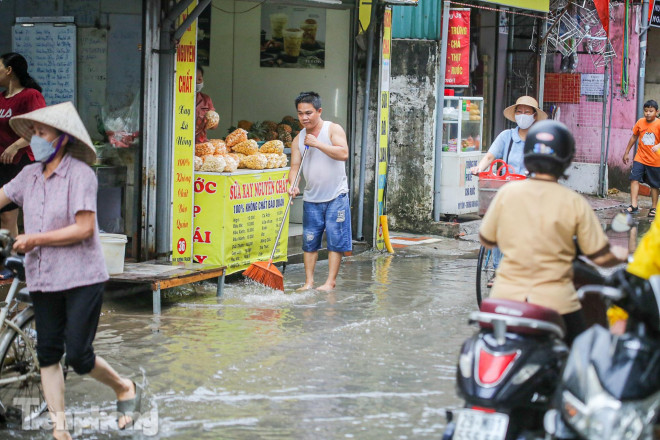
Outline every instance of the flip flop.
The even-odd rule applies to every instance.
[[[638,213],[639,209],[639,207],[634,207],[633,205],[629,205],[624,211],[629,213],[632,214]]]
[[[117,422],[119,421],[119,417],[123,416],[127,416],[131,417],[131,421],[127,423],[124,427],[119,429],[123,430],[129,427],[133,426],[139,417],[140,413],[142,392],[142,387],[137,385],[133,380],[132,382],[135,389],[136,394],[134,398],[125,400],[117,400],[117,411],[118,415]]]
[[[652,208],[649,210],[648,217],[654,218],[656,214],[656,208]]]

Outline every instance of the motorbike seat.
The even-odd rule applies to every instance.
[[[541,334],[554,333],[558,335],[565,334],[565,325],[563,319],[559,313],[552,309],[537,305],[524,302],[502,299],[498,299],[488,298],[483,301],[479,312],[474,314],[473,320],[478,322],[481,328],[493,328],[492,321],[500,317],[506,322],[508,330],[517,333],[537,335]],[[560,328],[560,333],[556,330]]]

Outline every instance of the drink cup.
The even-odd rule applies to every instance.
[[[288,16],[283,13],[276,13],[270,15],[270,19],[272,34],[272,39],[283,39],[283,30],[286,26],[288,22]]]
[[[285,53],[288,57],[293,59],[297,59],[300,54],[300,50],[302,42],[303,34],[303,30],[296,28],[288,28],[283,31],[284,45],[284,49]]]
[[[299,27],[303,30],[302,43],[305,46],[313,46],[316,42],[316,37],[318,25],[315,19],[306,19],[304,23]]]

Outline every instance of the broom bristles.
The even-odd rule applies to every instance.
[[[269,262],[257,262],[250,265],[243,273],[244,276],[273,289],[284,291],[283,276],[270,260]]]

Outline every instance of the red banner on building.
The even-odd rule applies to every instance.
[[[447,63],[445,85],[451,87],[469,87],[469,81],[470,38],[470,9],[450,9],[447,52]]]

